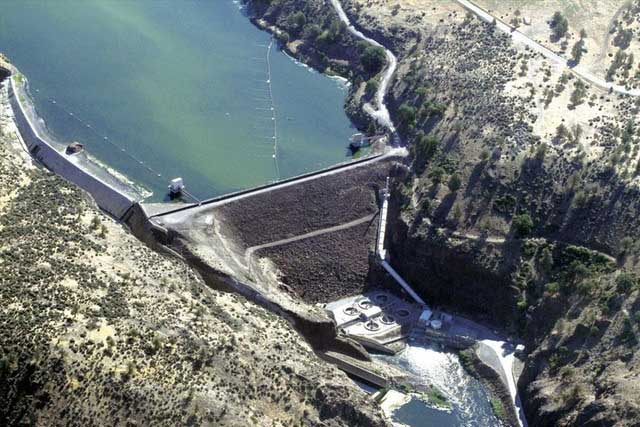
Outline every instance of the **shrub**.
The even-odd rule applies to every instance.
[[[409,128],[413,128],[416,123],[416,108],[411,106],[404,102],[398,109],[399,120],[402,126]]]
[[[503,420],[506,416],[506,412],[503,404],[501,400],[496,397],[491,397],[491,400],[490,400],[492,408],[494,414],[497,418]]]
[[[517,215],[513,220],[513,227],[516,237],[524,237],[530,234],[533,229],[534,225],[530,215],[525,213],[526,214]]]
[[[429,176],[435,184],[442,182],[442,179],[445,174],[445,172],[443,168],[438,166],[434,168],[433,168],[429,175]]]
[[[560,288],[558,283],[556,282],[550,282],[545,285],[545,291],[551,295],[555,295],[559,293]]]
[[[457,173],[454,173],[450,178],[448,184],[448,186],[451,192],[456,192],[460,189],[461,185],[462,184],[461,179]]]
[[[636,277],[629,273],[623,272],[617,276],[616,281],[616,286],[619,291],[624,293],[628,292],[633,289],[637,286],[637,282]]]

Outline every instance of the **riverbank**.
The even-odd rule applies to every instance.
[[[397,61],[392,53],[374,40],[369,38],[352,26],[338,2],[332,4],[333,12],[309,3],[299,8],[293,8],[288,4],[283,8],[276,9],[273,13],[269,12],[269,7],[261,3],[249,0],[245,2],[250,19],[256,26],[271,33],[280,43],[281,48],[294,58],[324,74],[337,75],[351,83],[345,105],[345,111],[353,123],[361,130],[371,133],[387,130],[394,134],[395,129],[384,101],[389,83],[395,71]],[[379,47],[384,53],[384,59],[372,71],[365,68],[361,61],[362,54],[366,46]],[[314,39],[324,30],[329,40],[325,43],[315,43]],[[287,19],[297,11],[301,23],[293,23]]]

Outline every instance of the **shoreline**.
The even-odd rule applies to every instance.
[[[144,197],[138,190],[115,175],[102,165],[91,160],[84,151],[74,154],[67,154],[61,151],[61,143],[49,140],[49,136],[35,125],[34,121],[40,120],[33,103],[28,92],[28,80],[20,73],[15,66],[11,66],[10,74],[5,80],[8,90],[9,101],[14,115],[14,121],[20,135],[20,139],[25,145],[29,154],[46,168],[66,179],[91,194],[100,208],[118,220],[122,220],[128,211]],[[21,76],[18,83],[16,76]]]

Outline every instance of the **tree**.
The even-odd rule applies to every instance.
[[[553,256],[551,250],[547,247],[545,247],[542,252],[541,255],[540,263],[542,267],[545,272],[550,272],[552,267],[553,267]]]
[[[366,92],[367,90],[367,95],[371,96],[378,91],[378,88],[380,85],[376,79],[372,79],[368,81],[367,80]]]
[[[583,134],[583,130],[581,125],[577,123],[573,126],[572,131],[572,141],[574,144],[578,144]]]
[[[457,173],[454,173],[450,178],[448,184],[448,186],[451,192],[457,192],[460,188],[462,183],[461,179]]]
[[[579,105],[583,103],[587,93],[587,85],[580,80],[577,80],[574,86],[574,90],[571,95],[570,99],[571,103],[569,106],[569,109],[572,109]]]
[[[402,126],[409,128],[413,128],[416,123],[416,114],[417,112],[415,107],[413,107],[406,103],[403,103],[398,110],[399,120]]]
[[[515,216],[512,223],[514,232],[516,237],[520,238],[525,237],[530,234],[533,229],[534,225],[530,215],[525,213],[520,215]]]
[[[442,179],[445,174],[445,170],[441,167],[438,166],[433,168],[429,174],[429,176],[432,180],[434,184],[438,184],[443,181],[442,180]]]
[[[563,124],[562,123],[557,127],[556,134],[556,138],[560,141],[564,141],[569,135],[569,131],[567,127]]]
[[[584,52],[586,52],[584,39],[580,39],[579,41],[575,43],[572,49],[572,57],[573,61],[575,64],[579,64],[581,59]]]
[[[380,72],[386,62],[386,56],[385,52],[383,48],[378,46],[369,46],[365,48],[360,57],[360,61],[363,67],[368,73],[372,74],[376,74]]]
[[[614,46],[618,47],[623,50],[629,47],[633,37],[633,31],[629,29],[620,29],[617,33],[615,37],[613,42]]]
[[[322,32],[322,30],[320,26],[316,24],[308,24],[304,26],[304,28],[303,35],[304,39],[311,40],[315,40]]]
[[[292,32],[297,35],[301,32],[307,21],[306,16],[302,11],[299,11],[292,15],[287,18],[287,23]]]
[[[431,159],[436,152],[439,144],[439,140],[432,136],[427,136],[423,131],[419,131],[416,139],[415,150],[416,164],[419,170]]]
[[[635,277],[630,273],[622,272],[617,276],[616,281],[616,286],[618,290],[625,293],[631,290],[636,287],[637,281]]]
[[[552,37],[555,42],[565,36],[568,30],[568,22],[567,18],[563,16],[561,12],[555,12],[552,18],[550,25],[552,29]]]

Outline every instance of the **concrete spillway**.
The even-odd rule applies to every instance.
[[[383,260],[381,264],[386,271],[397,281],[400,285],[417,303],[423,305],[427,305],[424,301],[410,286],[389,264],[387,261]]]
[[[386,260],[387,252],[384,246],[385,244],[387,221],[389,198],[389,179],[387,178],[386,188],[381,191],[381,197],[382,203],[380,211],[380,219],[379,224],[376,250],[376,254],[380,260],[382,266],[411,297],[420,305],[427,305],[424,301],[411,287],[392,267]]]
[[[388,211],[388,200],[389,196],[388,185],[388,177],[387,179],[387,184],[385,189],[381,193],[382,202],[382,206],[380,212],[380,218],[378,230],[378,234],[376,252],[378,256],[381,260],[385,260],[386,256],[386,251],[384,247],[386,235],[387,215]]]

